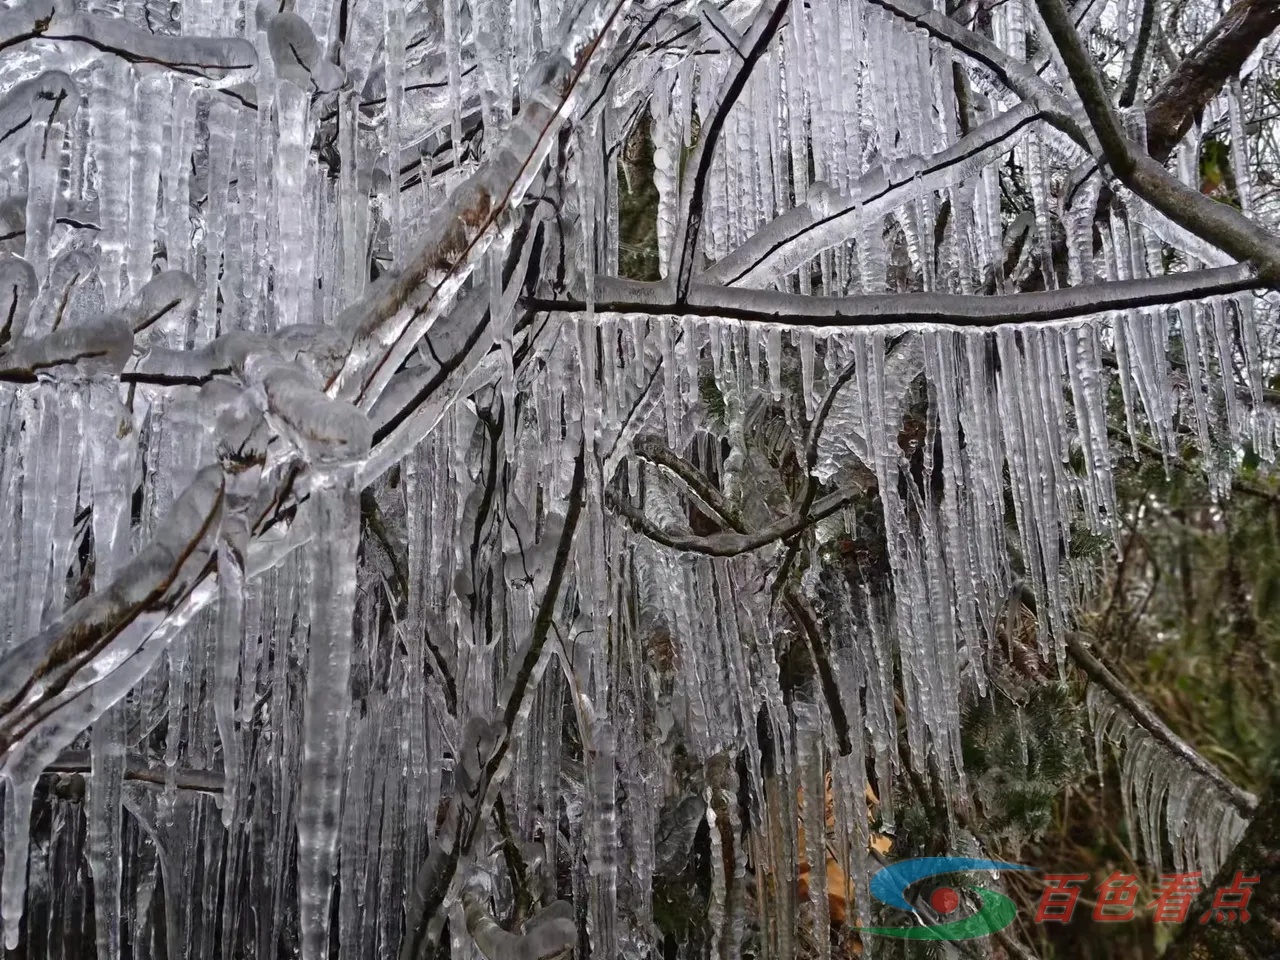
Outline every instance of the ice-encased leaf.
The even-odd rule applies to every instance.
[[[60,329],[41,337],[18,340],[0,354],[0,375],[15,379],[53,377],[83,377],[121,372],[131,355],[133,347],[133,333],[125,322],[114,317],[106,317],[77,326]]]
[[[276,76],[309,93],[326,93],[339,89],[345,78],[341,68],[325,60],[321,46],[307,21],[295,13],[280,13],[272,18],[267,27],[269,47],[275,66]]]

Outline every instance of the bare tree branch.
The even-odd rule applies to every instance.
[[[622,517],[639,533],[654,541],[672,549],[715,557],[732,557],[756,550],[775,542],[792,537],[852,502],[862,491],[856,487],[836,492],[818,501],[809,512],[781,519],[758,531],[748,533],[723,531],[704,536],[700,536],[664,529],[651,521],[612,490],[607,490],[605,496],[608,507]]]
[[[828,328],[880,327],[924,323],[981,329],[1009,324],[1047,323],[1086,317],[1113,310],[1162,305],[1246,291],[1260,286],[1254,269],[1246,264],[1229,267],[1003,296],[987,296],[937,293],[864,295],[844,298],[811,297],[768,290],[747,290],[694,283],[683,300],[672,297],[666,284],[603,278],[597,279],[596,313],[700,316],[780,325]],[[585,300],[530,297],[521,301],[528,309],[577,313],[588,310]]]

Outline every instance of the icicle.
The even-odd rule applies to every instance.
[[[138,85],[136,109],[133,114],[131,152],[129,166],[131,175],[128,238],[126,245],[127,294],[134,295],[151,279],[156,227],[157,199],[161,174],[162,140],[157,134],[169,119],[169,79],[159,76],[144,76]]]
[[[130,138],[128,118],[138,83],[134,69],[120,60],[106,60],[96,75],[89,106],[98,179],[99,211],[102,226],[98,240],[104,262],[100,271],[106,303],[112,307],[120,298],[128,238],[130,177],[128,171]]]
[[[1241,209],[1246,215],[1253,213],[1253,195],[1252,172],[1244,121],[1243,94],[1239,77],[1232,77],[1228,83],[1226,93],[1229,115],[1229,123],[1231,139],[1231,166],[1235,181]]]
[[[462,162],[463,129],[462,118],[463,100],[462,77],[462,60],[463,44],[461,32],[461,0],[443,0],[443,18],[444,36],[442,43],[445,50],[447,66],[448,98],[450,109],[450,124],[449,128],[455,166],[460,167]]]
[[[1092,350],[1088,347],[1089,332],[1069,328],[1064,331],[1066,356],[1080,445],[1084,457],[1088,481],[1086,496],[1095,530],[1114,525],[1117,519],[1115,497],[1105,416],[1105,393],[1101,370],[1094,364]]]
[[[802,390],[807,417],[811,419],[815,416],[816,410],[821,398],[816,393],[814,378],[815,350],[815,344],[813,332],[803,328],[799,333],[799,343],[801,363],[802,385]]]
[[[0,882],[0,919],[3,923],[5,948],[12,951],[18,949],[20,940],[20,924],[23,912],[26,889],[31,808],[35,785],[35,777],[23,780],[7,779],[4,784],[5,808],[3,832],[3,847],[4,857],[3,876]]]
[[[769,326],[766,333],[766,353],[771,394],[775,401],[781,400],[782,396],[781,383],[782,352],[782,337],[781,328],[776,326]]]
[[[93,725],[91,737],[91,773],[88,801],[88,850],[94,885],[95,923],[98,955],[106,960],[116,960],[121,954],[121,879],[124,851],[121,834],[122,792],[125,769],[125,731],[119,706],[107,710]],[[129,413],[120,402],[113,384],[96,384],[91,387],[90,403],[86,413],[88,432],[96,439],[90,449],[89,475],[94,505],[95,580],[99,586],[109,584],[129,557],[129,491],[133,476],[135,449]]]
[[[209,179],[205,221],[204,295],[201,300],[199,323],[195,336],[195,344],[207,343],[220,333],[218,319],[219,288],[223,270],[223,244],[229,188],[235,144],[235,114],[229,106],[215,102],[210,107],[208,126]]]
[[[35,122],[27,136],[26,158],[27,168],[27,186],[24,257],[33,268],[37,277],[43,277],[50,252],[50,241],[55,223],[59,179],[65,130],[65,120]]]
[[[118,709],[110,709],[93,724],[91,747],[92,767],[87,808],[89,860],[93,877],[95,922],[98,956],[106,960],[115,960],[121,956],[121,874],[123,855],[120,821],[121,813],[121,790],[125,769],[124,731]]]
[[[593,754],[589,765],[591,781],[591,832],[588,868],[593,881],[596,918],[592,935],[592,957],[608,958],[617,957],[617,872],[616,851],[618,843],[616,817],[614,731],[607,720],[598,720],[595,725]]]
[[[277,230],[276,293],[278,324],[283,327],[309,321],[308,303],[304,298],[307,287],[309,257],[304,212],[307,208],[304,197],[308,162],[309,94],[286,80],[279,80],[275,92],[279,133],[275,159],[275,178]]]
[[[223,751],[224,787],[221,801],[223,826],[230,827],[236,819],[241,761],[240,739],[235,727],[235,711],[241,650],[244,642],[244,553],[247,546],[248,527],[236,517],[224,523],[224,542],[219,546],[217,562],[219,594],[213,703],[217,728]]]
[[[401,265],[404,230],[401,211],[402,206],[400,168],[401,164],[402,118],[404,95],[405,16],[403,0],[383,0],[385,24],[384,56],[385,66],[385,92],[387,108],[385,147],[390,182],[388,192],[389,207],[388,214],[390,252],[392,263]]]
[[[512,83],[510,73],[511,52],[510,47],[511,13],[509,0],[474,0],[471,8],[477,62],[482,78],[481,100],[486,130],[501,129],[510,116]]]
[[[804,839],[803,857],[808,866],[808,891],[813,920],[812,938],[820,958],[830,958],[830,925],[827,882],[826,805],[826,782],[822,743],[822,724],[815,708],[811,704],[797,703],[793,708],[796,714],[797,769],[799,788],[803,793],[802,815]]]
[[[1233,443],[1244,434],[1243,423],[1244,417],[1240,399],[1236,393],[1233,369],[1233,340],[1228,329],[1227,305],[1222,299],[1209,302],[1208,309],[1212,324],[1212,333],[1218,364],[1218,376],[1226,413],[1226,423],[1228,435]]]
[[[325,534],[317,540],[311,563],[311,630],[309,642],[299,799],[297,815],[300,918],[303,960],[319,960],[328,954],[331,894],[336,868],[342,778],[350,703],[348,686],[352,654],[359,514],[354,468],[339,468],[339,474],[311,495],[317,512],[312,522]]]

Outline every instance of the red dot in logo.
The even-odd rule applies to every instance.
[[[960,903],[959,895],[955,890],[949,887],[940,887],[930,895],[930,905],[937,913],[945,915],[955,911]]]

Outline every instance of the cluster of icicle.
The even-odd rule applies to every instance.
[[[5,859],[0,904],[6,944],[39,956],[160,957],[303,956],[402,957],[423,884],[457,852],[451,824],[476,822],[429,933],[447,924],[454,956],[548,958],[580,941],[592,958],[654,955],[654,887],[681,874],[700,823],[712,838],[710,923],[718,956],[828,952],[826,872],[812,869],[808,911],[797,910],[797,865],[824,859],[824,779],[830,774],[835,817],[826,839],[857,891],[867,890],[867,756],[891,819],[891,785],[905,763],[940,776],[955,807],[969,807],[958,734],[962,691],[984,691],[999,606],[1019,578],[1036,590],[1048,653],[1070,614],[1072,523],[1105,533],[1116,516],[1107,390],[1120,381],[1119,430],[1175,453],[1174,423],[1189,416],[1206,447],[1274,449],[1274,424],[1260,416],[1261,358],[1248,298],[1224,298],[989,334],[948,329],[821,331],[688,318],[594,313],[523,326],[502,270],[511,230],[467,282],[421,270],[437,301],[396,299],[416,250],[471,197],[524,197],[539,170],[516,154],[552,126],[538,114],[569,69],[538,54],[580,49],[607,5],[510,0],[269,4],[30,1],[0,11],[0,617]],[[1089,180],[1062,209],[1062,173],[1083,158],[979,70],[972,74],[977,125],[966,135],[937,103],[955,100],[950,55],[883,9],[857,0],[800,3],[729,116],[709,185],[703,238],[709,283],[817,294],[1008,291],[1066,225],[1072,284],[1160,275],[1166,243],[1190,269],[1221,258],[1136,202],[1091,245],[1097,183]],[[654,545],[602,505],[618,477],[648,521],[687,532],[687,511],[672,477],[626,454],[642,434],[715,466],[724,494],[761,526],[786,510],[765,481],[768,442],[802,444],[802,425],[760,413],[789,392],[811,417],[849,364],[817,449],[816,477],[835,487],[875,474],[894,588],[880,597],[816,573],[802,587],[823,618],[851,749],[840,756],[827,703],[783,700],[777,646],[794,627],[767,590],[780,547],[729,558],[692,557]],[[552,278],[562,255],[588,294],[618,267],[619,144],[640,115],[653,135],[659,257],[666,271],[679,216],[679,160],[734,58],[721,44],[755,14],[751,3],[704,9],[625,3],[609,26],[621,66],[572,131],[567,170],[540,181],[563,236],[542,244],[532,272]],[[550,581],[582,445],[587,486],[550,633],[517,700],[510,699]],[[898,434],[919,376],[927,385],[926,477],[941,450],[941,484],[913,485]],[[74,663],[57,659],[68,629],[143,604],[148,612]],[[991,11],[998,44],[1023,59],[1030,8],[1013,0]],[[1027,175],[1034,209],[1015,219],[1001,212],[1000,170],[1011,154]],[[537,911],[508,930],[514,851]],[[480,790],[500,746],[503,816]],[[442,382],[453,394],[403,417],[400,404]],[[899,756],[894,671],[900,671],[910,759]],[[851,518],[834,516],[818,537],[858,536]],[[1006,276],[1005,249],[1025,232],[1024,256]],[[1198,841],[1184,856],[1205,865],[1222,854]],[[67,774],[87,774],[87,800],[68,795]],[[944,199],[950,206],[939,254],[931,250]],[[707,415],[707,384],[723,399],[723,419]],[[1077,5],[1085,30],[1108,4]],[[1174,331],[1183,339],[1182,367],[1166,358]],[[1006,471],[1017,529],[1005,525]],[[863,895],[845,925],[869,917]]]
[[[1106,776],[1104,743],[1119,747],[1123,798],[1135,853],[1158,867],[1162,864],[1176,872],[1200,872],[1206,879],[1215,875],[1248,824],[1210,781],[1190,770],[1179,758],[1136,723],[1104,689],[1091,684],[1087,696],[1090,724],[1094,732],[1098,775]]]

